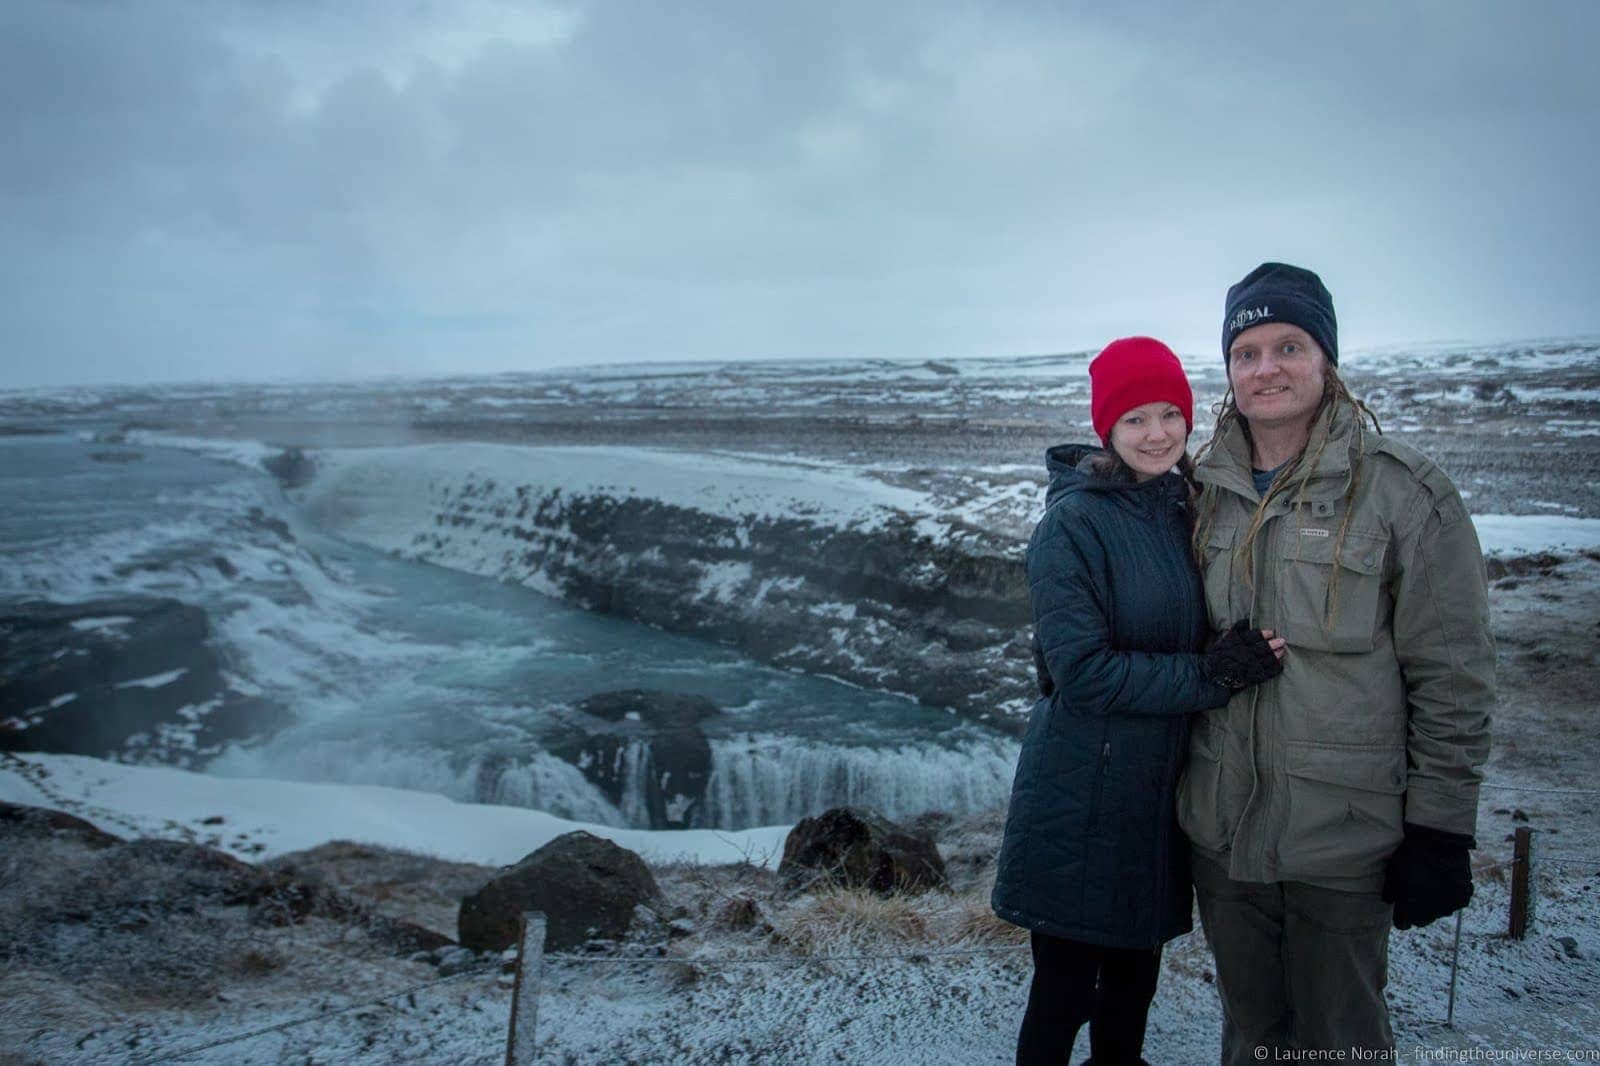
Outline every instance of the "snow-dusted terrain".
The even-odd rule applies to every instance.
[[[542,1062],[683,1062],[694,1061],[946,1063],[1009,1062],[1029,974],[1025,952],[1008,939],[970,923],[985,897],[982,878],[972,887],[896,905],[868,904],[858,919],[773,895],[766,905],[782,936],[761,936],[705,927],[659,952],[549,957],[540,987],[539,1024]],[[177,1051],[206,1048],[186,1061],[225,1063],[409,1061],[483,1063],[502,1060],[510,1003],[509,979],[494,966],[449,979],[424,961],[384,962],[349,948],[320,948],[310,927],[289,941],[289,950],[312,958],[320,974],[290,966],[274,980],[232,980],[209,1004],[119,1011],[88,990],[73,997],[33,972],[0,977],[6,1031],[0,1042],[31,1061],[163,1061]],[[363,787],[227,781],[183,771],[122,766],[72,756],[7,757],[0,764],[0,800],[50,806],[84,816],[108,831],[207,840],[230,852],[260,858],[337,839],[401,845],[457,861],[498,864],[574,826],[534,813],[447,803],[436,797]],[[1443,1026],[1455,926],[1448,922],[1393,937],[1390,1000],[1403,1061],[1425,1061],[1418,1052],[1592,1048],[1600,1023],[1600,869],[1545,862],[1538,867],[1539,912],[1534,932],[1521,943],[1506,940],[1507,877],[1487,864],[1499,848],[1485,846],[1475,900],[1463,916],[1455,1030]],[[1220,1022],[1205,943],[1192,933],[1169,945],[1147,1045],[1150,1061],[1201,1063],[1214,1060]],[[783,831],[647,833],[587,827],[661,861],[769,865]],[[952,859],[994,841],[980,835],[943,844]],[[18,996],[36,996],[30,1017]]]
[[[772,939],[702,928],[652,963],[552,960],[541,1016],[542,1048],[554,1061],[1007,1061],[1028,971],[1004,933],[972,926],[1031,684],[1019,549],[1042,509],[1044,447],[1088,435],[1086,353],[1005,359],[651,365],[472,379],[339,385],[188,386],[0,392],[0,452],[14,505],[0,516],[0,592],[21,703],[0,716],[0,727],[63,755],[0,754],[0,800],[65,809],[123,837],[144,834],[208,843],[249,861],[287,860],[335,839],[420,852],[474,870],[511,862],[577,824],[678,869],[765,869],[793,821],[833,802],[868,802],[904,819],[932,807],[976,826],[939,843],[971,859],[972,881],[819,951],[897,957],[822,963],[795,959],[811,904],[771,897]],[[1480,818],[1479,893],[1465,920],[1457,1032],[1440,1029],[1451,930],[1446,924],[1394,938],[1391,993],[1401,1047],[1600,1046],[1600,837],[1593,713],[1600,696],[1600,342],[1581,340],[1345,353],[1341,370],[1391,430],[1434,456],[1462,488],[1488,558],[1502,700]],[[132,1061],[439,978],[432,964],[362,959],[334,948],[324,961],[229,985],[224,1002],[134,1008],[106,992],[28,973],[0,976],[0,999],[11,1004],[12,1050],[45,1061]],[[487,974],[184,1061],[486,1061],[500,1058],[508,1003],[503,977]],[[1173,945],[1151,1026],[1151,1061],[1211,1061],[1218,1022],[1204,945],[1192,936]],[[1532,825],[1545,855],[1535,936],[1519,945],[1502,938],[1510,831]],[[642,721],[634,709],[668,694],[695,699],[692,720]],[[1202,407],[1222,391],[1220,359],[1187,358]],[[717,900],[712,874],[685,873],[685,900]],[[52,664],[111,662],[142,649],[111,673],[60,674]]]

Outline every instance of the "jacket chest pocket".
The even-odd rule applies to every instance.
[[[1381,631],[1385,595],[1383,577],[1388,541],[1387,534],[1347,530],[1341,547],[1337,530],[1299,529],[1291,527],[1283,529],[1278,577],[1280,597],[1279,632],[1295,647],[1338,653],[1372,652]]]
[[[1234,621],[1247,615],[1248,609],[1240,610],[1234,602],[1233,589],[1233,572],[1234,550],[1238,534],[1237,526],[1215,527],[1208,532],[1204,549],[1203,580],[1207,610],[1214,630],[1225,628]]]

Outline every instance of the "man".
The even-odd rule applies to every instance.
[[[1277,1049],[1352,1051],[1394,1047],[1384,997],[1389,927],[1423,926],[1466,905],[1472,894],[1469,860],[1494,693],[1485,572],[1477,536],[1456,488],[1434,462],[1384,433],[1339,379],[1336,321],[1330,294],[1314,272],[1267,262],[1228,291],[1222,341],[1230,388],[1213,437],[1201,454],[1195,542],[1202,557],[1209,614],[1218,630],[1241,618],[1288,640],[1282,676],[1234,695],[1226,707],[1197,716],[1178,800],[1180,823],[1193,844],[1195,881],[1203,927],[1215,955],[1224,1017],[1223,1063],[1257,1063]]]

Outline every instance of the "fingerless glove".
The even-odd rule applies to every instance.
[[[1263,682],[1281,674],[1283,667],[1266,638],[1247,620],[1240,620],[1216,639],[1202,660],[1202,673],[1209,681],[1232,690],[1240,690]]]

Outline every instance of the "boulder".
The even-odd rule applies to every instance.
[[[547,917],[546,951],[559,951],[577,947],[594,938],[616,939],[626,934],[632,924],[635,907],[659,899],[659,890],[649,869],[636,854],[588,832],[576,831],[557,838],[493,877],[482,889],[462,900],[458,920],[459,942],[476,951],[498,951],[514,946],[519,934],[521,916],[528,911],[542,912]]]
[[[858,807],[840,807],[801,821],[787,836],[778,874],[792,890],[823,883],[866,888],[881,895],[947,886],[944,864],[936,846],[930,840],[907,831],[874,811]]]

